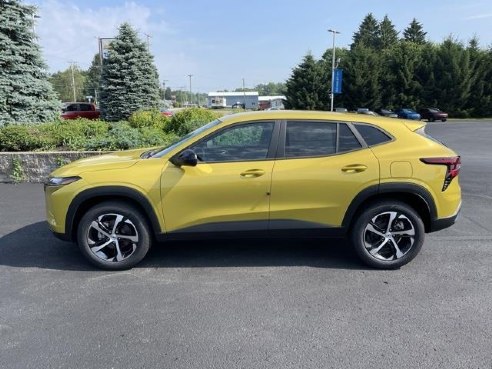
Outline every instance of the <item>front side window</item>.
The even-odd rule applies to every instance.
[[[255,122],[231,127],[223,130],[211,137],[206,138],[190,148],[197,153],[199,160],[209,163],[214,162],[245,161],[258,160],[263,160],[267,158],[275,122]]]

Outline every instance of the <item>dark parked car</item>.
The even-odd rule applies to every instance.
[[[420,114],[413,110],[413,109],[406,108],[402,108],[395,111],[399,118],[415,120],[420,120],[421,118]]]
[[[393,118],[398,118],[398,116],[394,111],[386,109],[380,109],[375,112],[382,116]]]
[[[421,119],[426,119],[430,122],[432,122],[436,120],[440,120],[444,123],[446,121],[448,117],[448,113],[446,113],[442,111],[437,108],[424,108],[419,111],[421,115]]]
[[[232,109],[245,109],[245,104],[243,103],[238,102],[232,105]]]
[[[80,118],[95,119],[99,119],[100,115],[100,111],[96,107],[95,105],[91,103],[80,102],[68,103],[62,110],[62,115],[60,116],[64,119],[75,119]]]

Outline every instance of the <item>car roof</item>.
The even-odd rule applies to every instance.
[[[286,110],[275,110],[273,111],[266,111],[246,112],[228,115],[218,118],[226,124],[230,124],[240,122],[245,122],[251,120],[323,120],[343,122],[352,122],[373,124],[385,128],[390,128],[397,125],[407,125],[412,130],[425,125],[425,123],[404,121],[386,117],[352,113],[347,113],[320,111]]]

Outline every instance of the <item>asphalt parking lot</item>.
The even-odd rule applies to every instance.
[[[419,256],[407,266],[395,271],[379,271],[363,267],[343,242],[318,240],[177,242],[154,248],[142,264],[130,271],[110,272],[95,270],[85,262],[76,247],[52,237],[44,222],[43,190],[40,184],[0,185],[0,368],[356,368],[492,368],[492,122],[470,123],[430,123],[426,131],[462,154],[461,184],[463,191],[463,208],[457,224],[449,229],[429,235]]]

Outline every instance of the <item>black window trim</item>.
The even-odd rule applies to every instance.
[[[330,157],[339,155],[343,155],[349,153],[361,150],[368,148],[368,146],[361,136],[352,125],[352,122],[328,120],[312,119],[290,119],[288,120],[282,120],[281,123],[282,123],[280,131],[278,147],[277,146],[276,160],[291,160],[302,159],[317,158]],[[336,141],[336,152],[332,154],[328,154],[309,156],[287,157],[285,155],[286,129],[288,121],[300,121],[311,122],[328,123],[337,124]],[[359,143],[362,147],[351,150],[340,152],[338,152],[339,146],[339,124],[346,124],[352,132]]]
[[[219,134],[223,131],[232,128],[258,123],[274,123],[274,127],[272,132],[272,136],[268,150],[266,158],[262,159],[240,160],[236,160],[214,161],[210,162],[204,161],[198,161],[197,165],[204,164],[234,163],[243,162],[250,162],[271,161],[275,160],[278,145],[279,141],[279,135],[281,122],[280,120],[262,119],[233,123],[229,125],[223,127],[203,137],[197,141],[189,145],[185,148],[174,155],[178,155],[183,151],[199,144],[203,141],[210,139],[210,138]]]
[[[389,143],[395,141],[395,137],[382,128],[373,124],[368,123],[364,122],[351,122],[350,126],[353,130],[354,133],[359,140],[360,141],[364,143],[365,147],[373,147]],[[368,145],[362,136],[358,131],[355,125],[360,125],[366,125],[379,130],[380,131],[390,138],[389,140],[375,144],[371,145]]]

